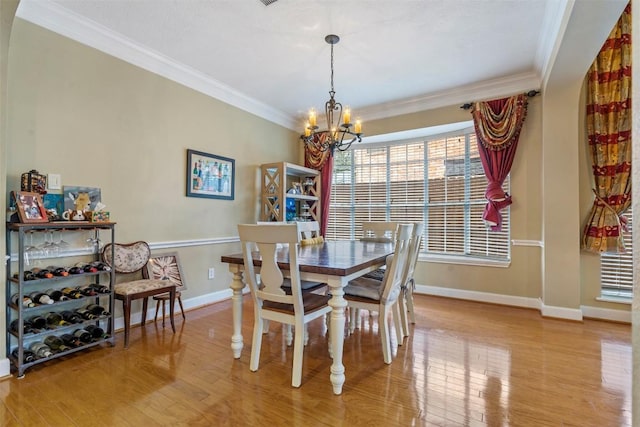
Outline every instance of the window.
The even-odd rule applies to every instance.
[[[601,275],[601,297],[605,299],[611,298],[631,301],[633,294],[633,249],[632,228],[633,214],[631,206],[623,215],[628,219],[628,231],[623,233],[626,250],[626,253],[616,254],[612,254],[602,253],[600,259]]]
[[[335,153],[331,200],[327,237],[335,239],[354,239],[361,235],[361,225],[363,221],[422,221],[426,224],[421,252],[430,256],[453,259],[461,257],[508,262],[510,257],[509,232],[509,208],[503,210],[503,232],[491,232],[485,227],[482,216],[486,202],[484,195],[487,183],[479,156],[475,134],[472,127],[446,135],[439,135],[418,141],[393,142],[354,146],[349,150]],[[503,184],[508,192],[509,179]]]

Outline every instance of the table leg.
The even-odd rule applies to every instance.
[[[243,347],[242,324],[243,287],[244,289],[245,285],[243,281],[243,270],[240,266],[231,264],[228,268],[233,275],[230,287],[232,291],[233,334],[231,340],[231,346],[233,353],[235,359],[240,358]]]
[[[331,368],[330,380],[333,386],[334,394],[339,395],[342,393],[342,388],[345,381],[345,369],[342,362],[344,338],[345,316],[345,308],[347,304],[343,297],[344,293],[340,281],[329,280],[328,283],[330,290],[332,296],[328,304],[332,307],[330,322],[330,338],[332,347],[333,361]]]

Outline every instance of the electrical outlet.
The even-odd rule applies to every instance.
[[[208,279],[214,279],[215,277],[215,269],[213,267],[208,269]]]

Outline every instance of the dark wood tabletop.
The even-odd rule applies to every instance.
[[[301,246],[298,255],[298,260],[300,267],[300,271],[338,276],[347,276],[371,266],[379,265],[385,262],[387,256],[393,253],[393,245],[389,243],[380,243],[344,240],[337,241],[326,241],[322,244]],[[281,269],[287,270],[289,266],[289,247],[284,247],[279,250],[277,254],[278,263]],[[221,257],[221,261],[230,264],[244,264],[242,252],[237,254],[225,255]],[[261,266],[261,259],[254,259],[254,265]]]

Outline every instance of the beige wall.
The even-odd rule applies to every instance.
[[[60,173],[64,185],[100,186],[103,200],[117,224],[116,237],[118,241],[146,240],[151,243],[232,237],[237,236],[237,223],[256,221],[257,191],[257,171],[260,163],[285,160],[297,162],[300,146],[297,134],[279,126],[20,19],[16,19],[11,38],[9,62],[9,116],[7,159],[7,190],[19,189],[19,174],[34,168],[43,173]],[[234,201],[185,197],[186,152],[189,148],[236,159],[236,185]],[[219,262],[221,254],[240,249],[238,243],[188,247],[179,249],[188,288],[184,295],[185,299],[227,289],[230,281],[226,266]],[[216,267],[216,278],[208,281],[206,272],[209,267]]]

